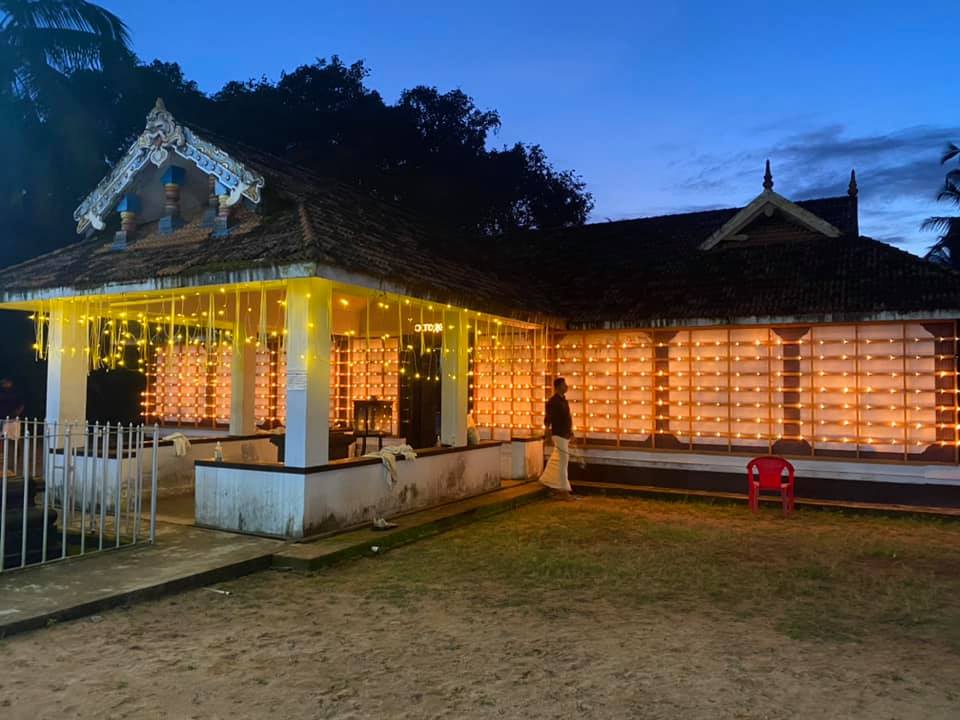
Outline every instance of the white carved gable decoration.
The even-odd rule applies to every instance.
[[[166,109],[162,100],[158,99],[156,105],[147,116],[145,129],[122,158],[74,212],[78,233],[82,233],[90,226],[101,231],[105,226],[104,218],[115,205],[138,172],[149,163],[159,167],[168,159],[171,151],[180,157],[194,163],[201,171],[216,178],[228,191],[228,205],[233,206],[243,197],[258,205],[265,182],[263,177],[251,171],[228,154],[179,124]]]
[[[766,162],[762,193],[716,231],[700,245],[700,250],[709,250],[726,241],[741,241],[748,237],[740,232],[762,215],[772,217],[778,210],[786,217],[801,226],[830,238],[836,238],[842,235],[841,231],[833,225],[789,200],[773,190],[774,185],[769,158]],[[856,190],[855,177],[852,173],[850,190],[855,196]]]
[[[708,250],[727,240],[736,241],[744,237],[739,233],[761,215],[769,217],[778,209],[785,216],[801,226],[831,238],[841,237],[841,231],[831,224],[771,190],[765,190],[762,194],[745,207],[700,245],[700,250]]]

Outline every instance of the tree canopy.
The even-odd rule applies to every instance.
[[[0,203],[9,240],[1,246],[0,264],[8,264],[73,241],[71,213],[142,129],[145,115],[159,96],[180,122],[294,162],[319,175],[340,178],[388,202],[396,203],[469,234],[491,235],[518,229],[583,224],[592,207],[592,198],[576,173],[554,169],[542,148],[533,144],[492,147],[501,119],[495,111],[479,109],[472,98],[459,89],[445,92],[421,84],[404,91],[395,103],[388,103],[366,84],[369,72],[363,61],[346,64],[336,56],[299,67],[274,81],[265,78],[227,82],[218,92],[205,95],[176,62],[90,62],[61,69],[58,91],[41,97],[29,92],[0,93]]]
[[[14,95],[30,98],[39,108],[51,95],[56,95],[64,76],[80,68],[107,68],[118,62],[130,62],[128,29],[118,17],[96,4],[82,0],[0,0],[0,95]]]

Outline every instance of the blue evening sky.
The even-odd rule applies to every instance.
[[[204,90],[213,92],[229,79],[272,78],[303,63],[338,53],[347,64],[362,58],[372,71],[368,84],[393,103],[402,89],[418,84],[465,90],[483,108],[499,110],[504,125],[492,143],[539,142],[557,167],[581,173],[596,200],[593,221],[744,204],[761,190],[763,159],[772,160],[776,190],[795,200],[845,192],[851,166],[856,168],[861,190],[861,231],[919,253],[935,239],[917,228],[924,216],[951,210],[932,201],[945,173],[938,156],[949,139],[960,143],[960,94],[957,90],[956,24],[944,2],[740,2],[520,1],[488,0],[482,3],[300,0],[205,2],[201,0],[99,0],[128,22],[139,57],[177,61]]]

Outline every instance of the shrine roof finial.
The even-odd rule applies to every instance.
[[[856,178],[855,169],[851,169],[850,180],[848,187],[848,196],[852,197],[856,197],[858,194],[858,187]]]
[[[765,166],[765,171],[763,183],[763,187],[765,191],[772,191],[773,187],[773,180],[769,158],[768,160],[767,158]]]
[[[154,111],[159,112],[166,112],[165,104],[162,98],[158,97],[155,102]]]

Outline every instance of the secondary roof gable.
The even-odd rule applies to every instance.
[[[722,244],[741,242],[749,238],[744,231],[761,218],[770,218],[779,213],[786,221],[828,238],[836,238],[844,234],[837,227],[794,202],[773,191],[773,183],[769,161],[767,161],[763,192],[714,232],[699,246],[699,250],[709,250]]]

